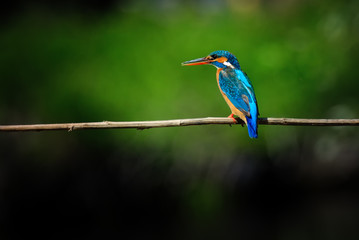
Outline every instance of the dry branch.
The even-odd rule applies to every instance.
[[[179,119],[175,120],[149,121],[135,121],[121,122],[107,121],[99,122],[77,123],[40,124],[26,125],[0,125],[0,131],[38,131],[61,130],[73,131],[79,129],[92,129],[115,128],[130,128],[143,129],[165,127],[191,126],[196,125],[225,124],[229,125],[234,124],[244,124],[238,118],[238,123],[233,123],[233,120],[229,118],[217,117],[209,117],[207,118]],[[264,125],[280,125],[303,126],[359,126],[359,119],[309,119],[287,118],[259,118],[259,124]]]

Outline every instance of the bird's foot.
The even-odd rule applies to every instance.
[[[230,118],[235,122],[233,123],[237,123],[237,121],[234,117],[233,115],[235,115],[233,113],[229,115],[228,118]]]

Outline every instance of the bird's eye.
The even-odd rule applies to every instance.
[[[213,60],[217,58],[218,56],[215,54],[211,55],[210,55],[206,57],[206,59],[211,60]]]

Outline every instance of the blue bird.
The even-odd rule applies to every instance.
[[[238,61],[234,55],[227,51],[220,50],[213,52],[206,57],[187,61],[181,64],[188,66],[194,65],[211,64],[217,68],[217,81],[220,91],[230,108],[232,113],[232,114],[228,116],[237,122],[233,116],[234,115],[238,116],[246,124],[248,129],[248,133],[251,138],[258,138],[258,106],[253,87],[247,75],[242,71]]]

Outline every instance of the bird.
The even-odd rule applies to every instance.
[[[208,56],[188,61],[182,63],[182,65],[187,66],[208,64],[216,67],[217,71],[216,76],[219,89],[230,109],[232,113],[227,117],[232,118],[236,124],[238,122],[234,117],[234,115],[238,116],[247,126],[248,132],[250,138],[258,138],[258,118],[259,114],[258,110],[258,106],[253,86],[246,73],[243,72],[237,59],[234,55],[227,51],[220,50],[210,53]]]

